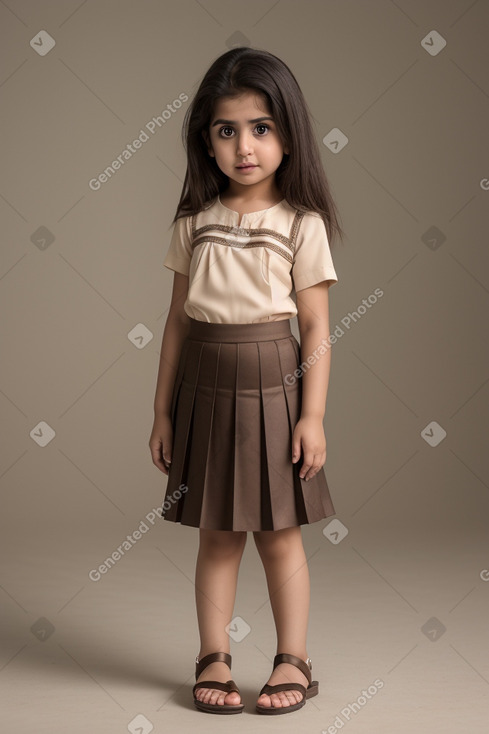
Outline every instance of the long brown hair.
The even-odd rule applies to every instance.
[[[253,92],[263,96],[276,123],[278,132],[284,146],[288,146],[289,154],[284,154],[282,161],[275,173],[276,183],[286,201],[300,211],[314,211],[322,215],[330,244],[337,233],[342,239],[344,233],[339,223],[337,210],[321,160],[306,101],[294,75],[284,62],[268,51],[238,46],[218,57],[209,68],[185,114],[182,129],[182,140],[187,153],[187,168],[180,199],[174,219],[201,211],[208,202],[227,188],[228,178],[218,167],[214,157],[209,155],[202,131],[209,131],[217,100],[223,96],[232,97],[247,92]]]

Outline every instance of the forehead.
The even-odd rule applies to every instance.
[[[216,102],[214,106],[214,111],[211,122],[217,118],[230,118],[245,121],[253,117],[257,117],[259,113],[264,114],[270,114],[267,103],[266,98],[259,93],[250,91],[241,94],[235,97],[220,97]]]

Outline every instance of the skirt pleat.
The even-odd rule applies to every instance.
[[[242,530],[260,526],[262,514],[266,508],[262,509],[262,476],[261,455],[255,438],[259,425],[259,405],[260,393],[258,385],[259,375],[257,356],[257,343],[236,343],[236,386],[235,395],[234,434],[233,513],[236,529]]]
[[[335,513],[323,467],[307,482],[298,475],[304,458],[292,464],[292,434],[301,412],[301,381],[292,375],[301,361],[300,346],[291,332],[289,321],[248,324],[213,324],[192,319],[190,331],[183,343],[171,401],[171,417],[173,429],[172,462],[170,466],[162,515],[165,519],[200,528],[241,531],[274,530],[315,522]]]
[[[199,526],[213,529],[232,528],[233,516],[233,458],[231,450],[234,440],[234,378],[232,374],[223,374],[222,366],[233,360],[234,345],[209,343],[204,345],[204,351],[209,354],[205,364],[205,370],[209,372],[204,377],[204,388],[201,392],[203,409],[209,414],[209,420],[201,434],[199,430],[197,440],[202,446],[205,453],[204,467],[189,477],[189,487],[199,483],[203,486],[204,492],[200,510]],[[199,504],[200,499],[189,494],[189,502]],[[213,385],[206,388],[207,381],[212,381]],[[227,435],[223,432],[222,427],[227,427]],[[200,426],[199,413],[197,419]]]

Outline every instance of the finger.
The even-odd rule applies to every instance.
[[[321,454],[315,454],[313,462],[311,467],[308,473],[305,477],[306,481],[310,479],[317,474],[324,464],[325,463],[326,453],[322,452]]]
[[[169,467],[171,463],[171,454],[170,449],[166,449],[163,452],[162,442],[160,441],[157,443],[150,444],[150,449],[152,457],[153,463],[167,476],[169,472]],[[167,459],[163,454],[170,455]]]
[[[314,459],[314,453],[310,451],[306,451],[304,454],[304,460],[300,472],[300,478],[304,478],[308,471],[311,467],[313,463]]]
[[[292,444],[292,462],[294,463],[299,460],[301,452],[301,444],[300,437],[298,438],[293,439]]]
[[[161,444],[150,444],[150,450],[153,462],[157,465],[162,463]]]

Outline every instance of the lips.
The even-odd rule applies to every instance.
[[[237,168],[253,168],[257,166],[254,164],[245,164],[243,165],[238,165]]]

